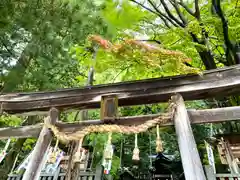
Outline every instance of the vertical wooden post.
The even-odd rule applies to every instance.
[[[37,142],[34,148],[33,153],[31,157],[30,161],[27,168],[22,180],[38,180],[42,169],[43,162],[43,158],[50,145],[53,135],[51,131],[45,126],[43,126],[43,129],[42,129]],[[55,108],[51,108],[51,109],[47,118],[45,118],[45,123],[55,124],[58,119],[59,113],[59,111]]]
[[[99,166],[97,166],[95,174],[95,178],[93,179],[98,180],[102,180],[103,178],[103,166],[101,165]]]
[[[226,140],[225,140],[222,138],[221,140],[223,145],[227,161],[228,165],[229,165],[230,171],[233,174],[239,174],[239,170],[238,166],[234,160],[234,157],[232,151],[230,147],[230,143]]]
[[[111,95],[109,96],[102,96],[101,103],[101,111],[100,115],[101,120],[103,120],[109,122],[113,122],[116,117],[118,116],[118,97],[115,95]]]
[[[207,180],[216,180],[216,175],[215,175],[213,167],[210,165],[205,165],[205,170],[207,178]]]
[[[195,141],[191,127],[190,121],[188,115],[182,96],[179,94],[177,94],[172,97],[172,99],[176,105],[177,105],[176,110],[174,117],[174,123],[178,142],[181,156],[181,159],[184,171],[185,179],[188,180],[206,180],[206,178],[204,172],[199,155]]]
[[[53,180],[58,180],[58,179],[60,172],[61,169],[60,166],[57,168],[57,170],[54,175]]]

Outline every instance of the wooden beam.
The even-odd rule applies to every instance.
[[[230,143],[231,146],[239,146],[240,144],[240,134],[239,132],[235,133],[234,132],[232,133],[222,134],[222,133],[214,135],[216,136],[213,136],[219,140],[221,140],[222,136],[224,139],[225,140],[229,141],[227,142]]]
[[[0,95],[0,102],[2,110],[11,114],[22,113],[32,111],[48,111],[51,107],[55,107],[61,110],[78,108],[79,109],[99,108],[101,99],[102,96],[117,95],[118,97],[119,106],[137,105],[150,103],[167,102],[174,93],[180,93],[185,100],[192,100],[223,97],[230,95],[240,95],[240,65],[228,67],[204,72],[203,76],[197,75],[189,75],[161,78],[150,79],[144,80],[102,85],[83,87],[85,88],[77,88],[67,89],[50,92],[19,93]]]
[[[0,139],[7,139],[11,137],[14,138],[25,138],[38,137],[42,127],[42,124],[35,124],[37,125],[22,126],[18,127],[14,127],[0,128]]]
[[[52,132],[46,127],[44,126],[42,129],[37,142],[34,148],[33,153],[27,168],[24,174],[23,179],[24,180],[38,180],[42,169],[43,163],[43,158],[49,147],[53,136]],[[53,108],[52,107],[49,113],[49,116],[45,119],[45,123],[55,124],[58,119],[59,113],[57,109]]]
[[[193,134],[191,127],[190,121],[188,115],[182,96],[179,94],[173,96],[173,100],[176,105],[176,111],[174,117],[174,123],[178,142],[180,153],[184,171],[185,179],[188,180],[206,180],[206,179],[203,168],[197,148],[197,147]]]
[[[232,151],[235,152],[236,152],[236,151],[240,153],[240,146],[230,146]]]
[[[216,123],[230,121],[240,120],[240,106],[234,106],[236,107],[231,107],[211,109],[199,110],[189,109],[188,112],[192,124],[193,124]],[[38,124],[36,125],[17,127],[0,128],[0,139],[7,139],[10,137],[19,138],[38,137],[42,127],[42,124]],[[152,115],[133,116],[125,117],[121,117],[114,119],[115,124],[126,125],[138,125],[145,122],[150,119],[153,119],[159,116],[159,114],[154,114]],[[56,126],[66,132],[71,132],[76,131],[85,126],[92,125],[90,124],[97,125],[104,124],[104,122],[100,120],[89,120],[85,121],[72,123],[64,123],[58,122],[57,121]],[[173,125],[173,121],[165,124],[161,124],[161,126],[168,126]]]
[[[231,178],[229,179],[234,178],[238,178],[239,180],[240,176],[239,174],[216,174],[216,176],[215,174],[216,178],[220,178],[220,180],[224,178],[224,179],[227,178],[225,179],[229,178],[227,179]]]
[[[223,145],[223,141],[222,138],[220,142],[218,142],[217,147],[220,159],[222,164],[227,164],[232,161],[231,159],[235,160],[236,158],[240,158],[240,146],[233,146],[230,144],[229,144],[230,150],[228,151],[225,150],[226,147],[224,143]],[[232,157],[226,154],[229,154],[229,151],[231,155],[232,153]],[[240,162],[235,161],[236,164],[240,164]],[[228,143],[230,142],[226,142]]]
[[[240,158],[240,152],[238,151],[239,152],[234,151],[236,152],[233,151],[233,154],[234,158]]]
[[[228,121],[240,120],[240,106],[232,106],[234,107],[229,107],[210,109],[194,110],[190,109],[188,110],[188,114],[190,118],[192,123],[196,123],[194,122],[201,123],[216,123]]]

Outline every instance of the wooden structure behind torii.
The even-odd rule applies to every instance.
[[[213,145],[217,147],[222,164],[228,164],[230,169],[231,173],[235,173],[235,174],[239,173],[239,169],[237,164],[240,164],[240,134],[238,133],[233,133],[229,134],[219,134],[215,135],[215,138],[211,141],[210,141]]]
[[[82,122],[81,124],[75,123],[66,124],[58,122],[58,110],[62,111],[72,109],[82,109],[99,108],[102,97],[117,98],[119,107],[120,106],[146,104],[151,103],[165,102],[171,98],[177,106],[174,117],[174,121],[161,125],[175,125],[176,132],[186,180],[202,180],[206,179],[203,170],[194,139],[190,123],[209,123],[236,120],[240,120],[240,107],[232,107],[207,110],[187,110],[183,100],[192,100],[223,97],[231,95],[240,95],[240,65],[230,67],[214,70],[204,72],[203,75],[192,75],[171,77],[119,83],[107,85],[101,85],[82,88],[66,89],[53,92],[16,93],[0,95],[1,111],[11,114],[25,114],[29,115],[40,114],[45,114],[45,112],[50,111],[47,121],[66,132],[70,132],[78,130],[87,125],[92,124],[104,124],[106,121],[98,120]],[[0,138],[16,137],[20,138],[25,137],[35,137],[39,136],[37,143],[34,149],[34,157],[31,161],[32,169],[27,170],[24,176],[23,180],[34,180],[38,178],[40,172],[42,161],[42,153],[46,151],[52,139],[52,134],[50,130],[41,124],[37,125],[14,128],[8,128],[0,129]],[[159,115],[146,115],[148,116],[128,117],[118,117],[114,116],[110,117],[112,123],[127,125],[135,125],[140,124]]]

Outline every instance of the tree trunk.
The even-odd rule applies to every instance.
[[[206,70],[215,69],[217,68],[216,63],[215,64],[213,56],[210,51],[205,50],[203,51],[198,51],[199,54],[202,60],[202,61],[204,64],[206,68]]]
[[[226,56],[227,64],[225,65],[229,65],[240,64],[239,50],[238,45],[237,43],[233,43],[230,39],[229,37],[228,22],[221,7],[221,1],[219,0],[212,0],[212,5],[215,12],[221,20],[222,24],[223,35],[224,37],[224,41],[226,49]]]
[[[205,49],[206,50],[200,49],[196,47],[197,52],[198,52],[200,57],[202,61],[205,66],[206,70],[215,69],[217,68],[216,64],[214,60],[213,54],[209,50]],[[206,41],[204,40],[199,40],[195,34],[191,33],[190,35],[192,36],[193,42],[198,43],[198,44],[206,46]]]

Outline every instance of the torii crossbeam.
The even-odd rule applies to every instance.
[[[66,89],[48,92],[18,93],[4,94],[0,96],[0,104],[1,110],[11,114],[21,113],[33,111],[47,111],[52,107],[62,110],[77,108],[78,109],[84,109],[99,108],[101,99],[102,96],[115,95],[118,97],[118,106],[137,105],[151,103],[165,102],[169,100],[171,96],[176,93],[180,93],[185,100],[192,100],[222,97],[230,95],[240,95],[240,65],[233,66],[204,72],[203,75],[189,75],[161,78],[125,82],[112,84],[91,86],[80,88]]]

